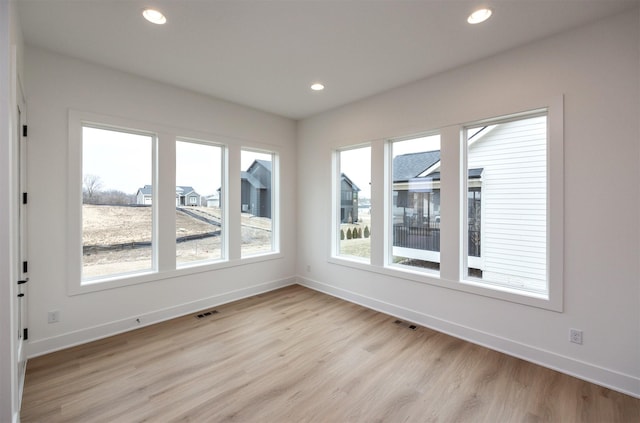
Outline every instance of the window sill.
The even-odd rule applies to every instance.
[[[202,263],[185,264],[175,269],[160,271],[147,271],[135,273],[124,274],[105,278],[86,281],[74,286],[69,286],[68,295],[72,296],[135,285],[186,276],[195,274],[215,271],[240,266],[281,259],[283,256],[280,252],[274,253],[267,253],[234,260],[228,260],[211,262],[206,264]]]
[[[335,265],[352,268],[418,283],[459,291],[471,294],[543,309],[556,312],[562,312],[562,304],[551,300],[550,296],[501,286],[463,280],[443,279],[438,272],[430,270],[415,270],[395,265],[383,266],[376,266],[360,261],[351,260],[340,257],[329,257],[328,262]]]

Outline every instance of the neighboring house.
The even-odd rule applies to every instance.
[[[359,221],[358,194],[360,190],[344,173],[341,173],[341,204],[340,209],[341,223],[356,223]]]
[[[200,206],[200,196],[191,186],[176,186],[176,206]],[[152,185],[146,185],[143,187],[138,189],[136,196],[136,203],[142,205],[152,205],[152,196],[153,192]]]
[[[255,160],[246,171],[241,172],[241,209],[243,213],[249,213],[255,216],[271,218],[272,176],[272,162],[263,160]]]
[[[205,198],[206,202],[206,207],[220,207],[220,196],[218,192],[214,194],[210,195]]]
[[[152,186],[150,185],[146,185],[143,187],[138,189],[136,196],[136,204],[143,205],[151,205],[152,203]]]
[[[546,187],[546,155],[545,141],[546,121],[542,118],[510,122],[485,128],[469,139],[467,160],[468,170],[468,265],[478,276],[497,281],[507,280],[511,283],[545,281],[545,267],[539,264],[545,262],[546,230],[545,218],[546,206],[544,191]],[[393,161],[393,197],[394,255],[439,263],[440,215],[440,150],[396,156]],[[527,148],[509,148],[512,146]]]
[[[176,206],[200,206],[200,195],[190,186],[176,186]]]

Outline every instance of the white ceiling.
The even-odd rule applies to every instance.
[[[26,43],[216,97],[295,119],[303,118],[497,53],[609,15],[620,13],[639,4],[639,0],[350,0],[18,0],[19,12]],[[489,4],[494,16],[485,23],[473,26],[466,23],[466,18],[477,6]],[[167,25],[157,26],[144,21],[140,13],[149,5],[162,11],[168,18]],[[327,85],[324,92],[311,92],[309,86],[317,80]]]

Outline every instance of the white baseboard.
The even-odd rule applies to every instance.
[[[640,378],[631,376],[542,349],[451,322],[413,310],[389,303],[340,288],[302,277],[298,277],[298,284],[309,288],[410,322],[442,332],[461,339],[561,372],[620,392],[640,399]]]
[[[44,339],[28,342],[26,346],[27,358],[32,358],[52,352],[100,339],[193,313],[202,310],[277,289],[297,283],[297,279],[293,277],[286,279],[268,282],[216,295],[195,301],[178,305],[148,313],[127,318]],[[136,323],[136,318],[140,318],[141,324]]]

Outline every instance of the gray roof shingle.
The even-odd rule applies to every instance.
[[[435,164],[440,161],[440,150],[436,151],[413,153],[396,156],[393,160],[393,182],[407,181],[416,177]]]

